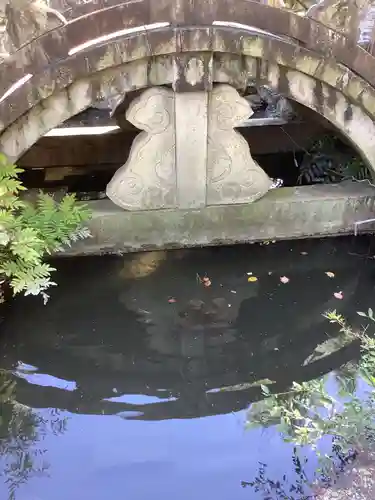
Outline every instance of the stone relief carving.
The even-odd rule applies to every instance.
[[[236,90],[228,85],[218,85],[210,94],[208,112],[208,147],[207,170],[207,205],[222,204],[233,204],[253,202],[266,194],[272,186],[273,182],[258,164],[253,160],[246,140],[234,128],[239,125],[253,114],[251,107],[248,101],[240,96]]]
[[[253,113],[251,106],[234,88],[227,85],[220,85],[209,93],[199,92],[176,95],[172,90],[160,87],[150,88],[132,101],[126,114],[127,120],[143,131],[135,138],[127,161],[115,174],[107,187],[107,196],[117,205],[128,210],[144,210],[181,207],[186,208],[196,207],[196,200],[203,200],[199,206],[222,204],[252,203],[273,188],[278,187],[252,158],[247,141],[234,129]],[[177,100],[183,97],[183,106],[177,106]],[[189,105],[195,112],[189,113]],[[197,132],[202,139],[197,141]]]
[[[306,13],[306,16],[317,21],[334,30],[341,32],[350,37],[354,37],[357,41],[361,18],[366,15],[366,12],[371,4],[371,0],[321,0],[309,8]]]
[[[49,14],[61,23],[66,24],[66,19],[60,12],[49,5],[49,0],[0,0],[0,59],[5,59],[12,52],[48,30],[49,26]]]
[[[159,87],[155,87],[147,90],[138,98],[131,103],[126,114],[127,120],[143,131],[135,138],[127,161],[116,173],[107,186],[106,195],[117,205],[128,210],[144,210],[149,209],[172,208],[176,206],[176,179],[174,91]]]

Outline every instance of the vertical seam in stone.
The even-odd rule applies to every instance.
[[[205,197],[205,206],[208,206],[208,181],[209,177],[208,168],[209,163],[208,153],[209,149],[208,145],[209,137],[209,128],[210,118],[209,113],[211,101],[212,91],[210,92],[207,92],[207,96],[206,100],[207,110],[206,131],[206,157],[205,166],[206,176]],[[213,84],[213,88],[212,90],[215,88],[214,83]]]
[[[176,92],[174,92],[173,102],[174,124],[174,138],[175,142],[174,155],[175,180],[176,205],[178,208],[179,204],[179,192],[178,188],[179,184],[179,176],[177,160],[178,158],[178,152],[177,131],[177,123],[176,102]]]

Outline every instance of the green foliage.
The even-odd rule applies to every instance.
[[[73,242],[90,236],[89,231],[81,225],[90,217],[90,213],[86,206],[77,204],[73,195],[67,195],[59,204],[46,194],[40,193],[34,205],[21,199],[21,192],[26,190],[17,176],[23,171],[9,162],[4,155],[0,153],[0,276],[3,282],[8,282],[14,293],[20,293],[36,295],[41,294],[46,301],[48,297],[45,291],[55,284],[50,278],[51,272],[56,270],[44,261],[44,257],[56,251],[61,251],[66,245],[70,246]]]
[[[314,142],[311,147],[306,153],[300,166],[300,172],[298,180],[300,184],[305,183],[309,184],[326,183],[337,183],[348,180],[364,181],[372,178],[368,168],[353,150],[341,142],[337,137],[330,135],[325,135]]]
[[[347,325],[344,318],[334,310],[324,315],[329,321],[338,325],[345,345],[349,339],[360,342],[362,356],[358,363],[347,364],[334,374],[337,388],[337,395],[333,396],[327,391],[327,376],[300,384],[295,381],[289,391],[277,394],[271,394],[269,387],[264,387],[262,391],[265,399],[253,404],[250,408],[248,414],[248,428],[276,426],[284,440],[293,443],[298,446],[310,446],[316,451],[325,467],[332,465],[330,456],[321,456],[317,447],[321,439],[325,436],[331,436],[336,446],[344,453],[364,451],[372,445],[375,434],[375,339],[369,336],[364,332],[360,333],[356,332]],[[360,378],[367,384],[366,395],[360,399],[356,394],[357,382]],[[370,308],[368,313],[357,313],[371,321],[375,321],[373,312]]]

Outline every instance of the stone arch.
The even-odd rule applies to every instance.
[[[333,60],[325,60],[322,56],[283,40],[276,39],[242,30],[236,30],[237,41],[234,46],[233,31],[219,27],[209,31],[211,51],[207,51],[207,39],[204,43],[204,29],[194,29],[195,37],[188,38],[185,30],[181,30],[186,39],[186,54],[176,55],[175,48],[159,46],[159,55],[145,57],[145,52],[139,53],[140,58],[130,57],[126,47],[142,47],[143,35],[135,35],[107,45],[97,53],[98,47],[94,51],[99,63],[95,66],[82,66],[86,56],[82,55],[76,58],[73,72],[64,80],[59,80],[51,87],[51,78],[55,71],[62,71],[61,67],[50,71],[46,83],[26,101],[20,103],[17,109],[12,111],[19,118],[10,122],[0,136],[0,148],[15,161],[40,138],[51,129],[100,100],[124,94],[132,90],[161,85],[176,85],[176,79],[183,80],[190,90],[200,89],[209,90],[213,83],[227,83],[237,88],[242,88],[251,82],[266,83],[279,92],[319,113],[345,135],[358,150],[368,165],[375,169],[375,89],[362,78]],[[192,51],[194,47],[200,47],[200,51]],[[181,71],[181,59],[184,64]]]
[[[0,84],[0,133],[31,108],[54,93],[67,87],[74,82],[111,67],[119,66],[135,60],[166,55],[174,55],[175,75],[173,82],[175,90],[207,90],[212,80],[210,73],[210,55],[215,52],[248,55],[296,69],[338,89],[350,98],[358,100],[368,113],[375,113],[375,74],[372,69],[375,65],[375,58],[356,46],[350,50],[340,42],[340,35],[334,35],[335,44],[329,41],[332,31],[317,24],[314,30],[310,21],[286,11],[287,18],[293,24],[287,29],[274,29],[275,33],[287,33],[281,36],[250,29],[218,26],[173,27],[168,23],[160,23],[141,28],[117,31],[117,38],[87,46],[81,44],[82,49],[74,51],[74,44],[83,40],[78,36],[88,30],[89,17],[80,18],[73,23],[47,33],[21,49],[0,65],[3,75]],[[186,82],[182,66],[191,53],[205,52],[206,56],[201,60],[200,79],[194,82]],[[269,23],[262,23],[247,10],[245,18],[259,23],[261,27],[270,28]],[[272,9],[273,19],[285,14],[278,9]],[[323,28],[325,36],[324,41],[315,39]],[[100,26],[107,19],[100,10],[96,15],[103,17]],[[238,18],[229,15],[226,8],[225,13],[230,20]],[[301,41],[305,45],[296,44],[296,39]],[[345,58],[349,52],[353,60]],[[328,54],[323,48],[327,42]],[[339,47],[337,58],[332,59]],[[70,45],[66,48],[66,40],[70,40]],[[56,42],[56,37],[65,41]],[[307,29],[309,36],[303,35]],[[256,7],[262,12],[260,4]],[[111,10],[113,16],[117,9]],[[243,0],[238,0],[240,6]]]
[[[208,28],[218,23],[230,23],[251,26],[258,30],[293,39],[308,49],[337,59],[374,84],[375,77],[372,70],[374,58],[356,45],[358,33],[355,28],[343,35],[342,30],[328,27],[309,16],[302,16],[290,11],[269,5],[265,2],[244,0],[219,0],[204,3],[197,8],[190,2],[182,2],[175,0],[164,0],[158,3],[151,0],[95,0],[82,3],[80,0],[56,0],[55,6],[67,23],[55,22],[30,32],[23,40],[12,40],[11,57],[5,60],[2,67],[3,76],[0,88],[7,88],[20,79],[27,73],[38,74],[51,62],[65,60],[80,47],[83,50],[103,43],[103,37],[118,38],[131,30],[148,35],[154,27],[169,26],[173,28],[184,26],[197,26]],[[31,22],[33,19],[32,8],[24,9]],[[152,39],[148,47],[152,48]],[[10,6],[12,11],[18,9]],[[10,0],[3,2],[10,4]]]

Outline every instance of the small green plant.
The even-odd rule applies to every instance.
[[[262,393],[266,398],[250,406],[248,416],[248,427],[268,427],[276,425],[285,442],[293,443],[298,447],[309,446],[315,450],[326,472],[333,467],[333,457],[319,454],[318,444],[324,436],[330,436],[333,440],[334,445],[342,454],[356,453],[373,450],[375,431],[375,339],[362,332],[357,332],[348,326],[344,318],[335,311],[324,314],[329,321],[338,325],[345,344],[350,340],[360,342],[362,358],[356,363],[351,363],[343,367],[334,374],[337,387],[337,394],[333,395],[328,392],[326,383],[329,375],[311,381],[300,383],[294,382],[289,390],[282,393],[272,394],[269,386],[262,386]],[[357,382],[361,378],[367,384],[365,394],[361,399],[357,395]],[[357,314],[375,322],[374,312],[370,308],[367,313],[360,312]]]
[[[41,294],[46,303],[48,296],[45,291],[51,286],[57,285],[51,280],[51,274],[55,269],[44,261],[45,257],[68,246],[73,242],[90,236],[88,229],[83,227],[83,223],[90,217],[90,213],[86,206],[77,203],[73,195],[66,195],[61,202],[57,203],[50,195],[40,193],[34,205],[21,199],[20,194],[26,189],[18,177],[23,170],[17,167],[8,161],[5,155],[0,154],[0,278],[2,286],[8,283],[14,294],[37,295]]]
[[[309,150],[307,151],[299,168],[298,184],[307,184],[338,183],[349,180],[362,182],[367,180],[371,181],[372,177],[367,167],[359,156],[350,148],[341,142],[337,137],[330,135],[324,135],[314,142]]]

